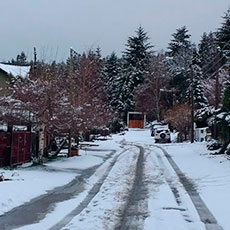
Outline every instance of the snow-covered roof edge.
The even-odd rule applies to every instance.
[[[8,74],[10,74],[15,77],[21,76],[20,77],[24,78],[28,76],[30,70],[30,66],[23,66],[13,65],[0,63],[0,69],[1,69],[7,73]]]

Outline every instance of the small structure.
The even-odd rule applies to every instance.
[[[208,138],[209,134],[209,129],[208,127],[205,127],[201,128],[195,128],[195,140],[199,142],[203,142],[204,141]]]
[[[128,128],[136,128],[143,129],[145,128],[146,118],[146,114],[145,114],[141,112],[128,112],[127,118],[127,122]]]

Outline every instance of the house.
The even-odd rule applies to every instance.
[[[12,78],[15,78],[20,77],[24,78],[29,75],[30,70],[30,66],[21,66],[8,64],[0,63],[0,96],[3,96],[7,94],[7,88],[10,82],[12,82]]]
[[[30,149],[31,147],[31,134],[30,130],[19,129],[19,126],[14,126],[16,125],[11,124],[12,128],[9,129],[9,124],[6,124],[2,121],[0,121],[0,166],[7,166],[11,165],[11,166],[29,161],[31,157]],[[20,66],[0,63],[0,97],[2,97],[9,94],[9,90],[8,88],[9,84],[13,82],[13,78],[14,79],[19,77],[24,78],[28,76],[30,70],[30,66]]]

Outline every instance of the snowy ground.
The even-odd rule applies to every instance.
[[[47,192],[47,191],[59,186],[66,184],[75,178],[78,174],[78,170],[89,168],[93,166],[101,164],[103,160],[102,156],[106,156],[110,151],[109,150],[113,141],[110,143],[101,142],[102,151],[94,151],[80,150],[80,157],[64,158],[60,158],[60,160],[51,162],[45,164],[41,167],[38,166],[32,167],[28,164],[13,170],[7,170],[0,168],[0,175],[3,175],[6,181],[0,182],[0,189],[1,193],[0,200],[0,215],[38,196]]]
[[[44,219],[37,223],[17,228],[21,230],[38,229],[60,229],[64,230],[71,229],[87,230],[100,229],[117,229],[125,221],[130,221],[130,226],[136,226],[136,229],[146,229],[183,230],[187,229],[194,230],[208,229],[205,223],[201,221],[196,208],[192,202],[191,198],[180,181],[178,176],[161,150],[155,146],[149,131],[131,130],[124,135],[114,135],[112,140],[104,141],[98,141],[96,146],[80,152],[81,156],[47,163],[44,167],[38,167],[20,168],[12,171],[0,169],[0,173],[3,173],[4,177],[13,180],[0,182],[0,215],[12,209],[51,189],[68,183],[84,169],[100,165],[92,176],[85,181],[84,191],[71,199],[56,204],[55,209],[48,213]],[[230,229],[228,210],[230,203],[230,162],[222,156],[210,156],[203,143],[180,143],[158,145],[166,150],[181,170],[193,183],[200,196],[221,227],[226,230]],[[136,167],[140,154],[140,148],[135,145],[143,147],[144,151],[142,185],[143,195],[136,195],[137,202],[130,202],[131,194],[135,186]],[[134,211],[135,218],[124,217],[126,207]],[[93,191],[99,183],[98,191]],[[82,206],[81,212],[78,207]],[[112,150],[114,154],[110,155]]]

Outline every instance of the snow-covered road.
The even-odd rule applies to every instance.
[[[168,230],[176,229],[177,230],[230,229],[227,210],[230,203],[230,162],[222,156],[211,157],[207,152],[203,143],[164,144],[155,146],[149,131],[132,130],[123,135],[114,135],[112,140],[98,142],[99,146],[81,152],[81,156],[69,159],[47,163],[43,169],[20,169],[14,172],[21,180],[0,183],[0,191],[2,191],[0,199],[0,212],[6,213],[0,216],[1,229],[39,230],[44,229],[56,230],[60,229],[65,230],[123,229]],[[31,187],[29,176],[31,171],[33,176],[31,180],[37,179],[38,185],[42,183],[43,188],[38,192]],[[42,214],[33,207],[33,202],[46,206]],[[20,201],[12,191],[17,191],[17,186],[26,188],[21,192]],[[58,184],[57,178],[50,184],[43,184],[40,175],[45,175],[44,182],[56,177],[60,179]],[[25,206],[30,207],[31,217],[24,218],[23,213]],[[13,174],[7,170],[2,170],[7,177]],[[6,199],[11,199],[11,205],[7,206]],[[43,193],[47,193],[39,198],[29,201]],[[26,219],[26,222],[18,221],[21,219]],[[12,206],[17,208],[11,211]],[[18,212],[17,217],[12,215]],[[11,191],[8,195],[7,188]],[[56,187],[59,186],[58,194]]]

